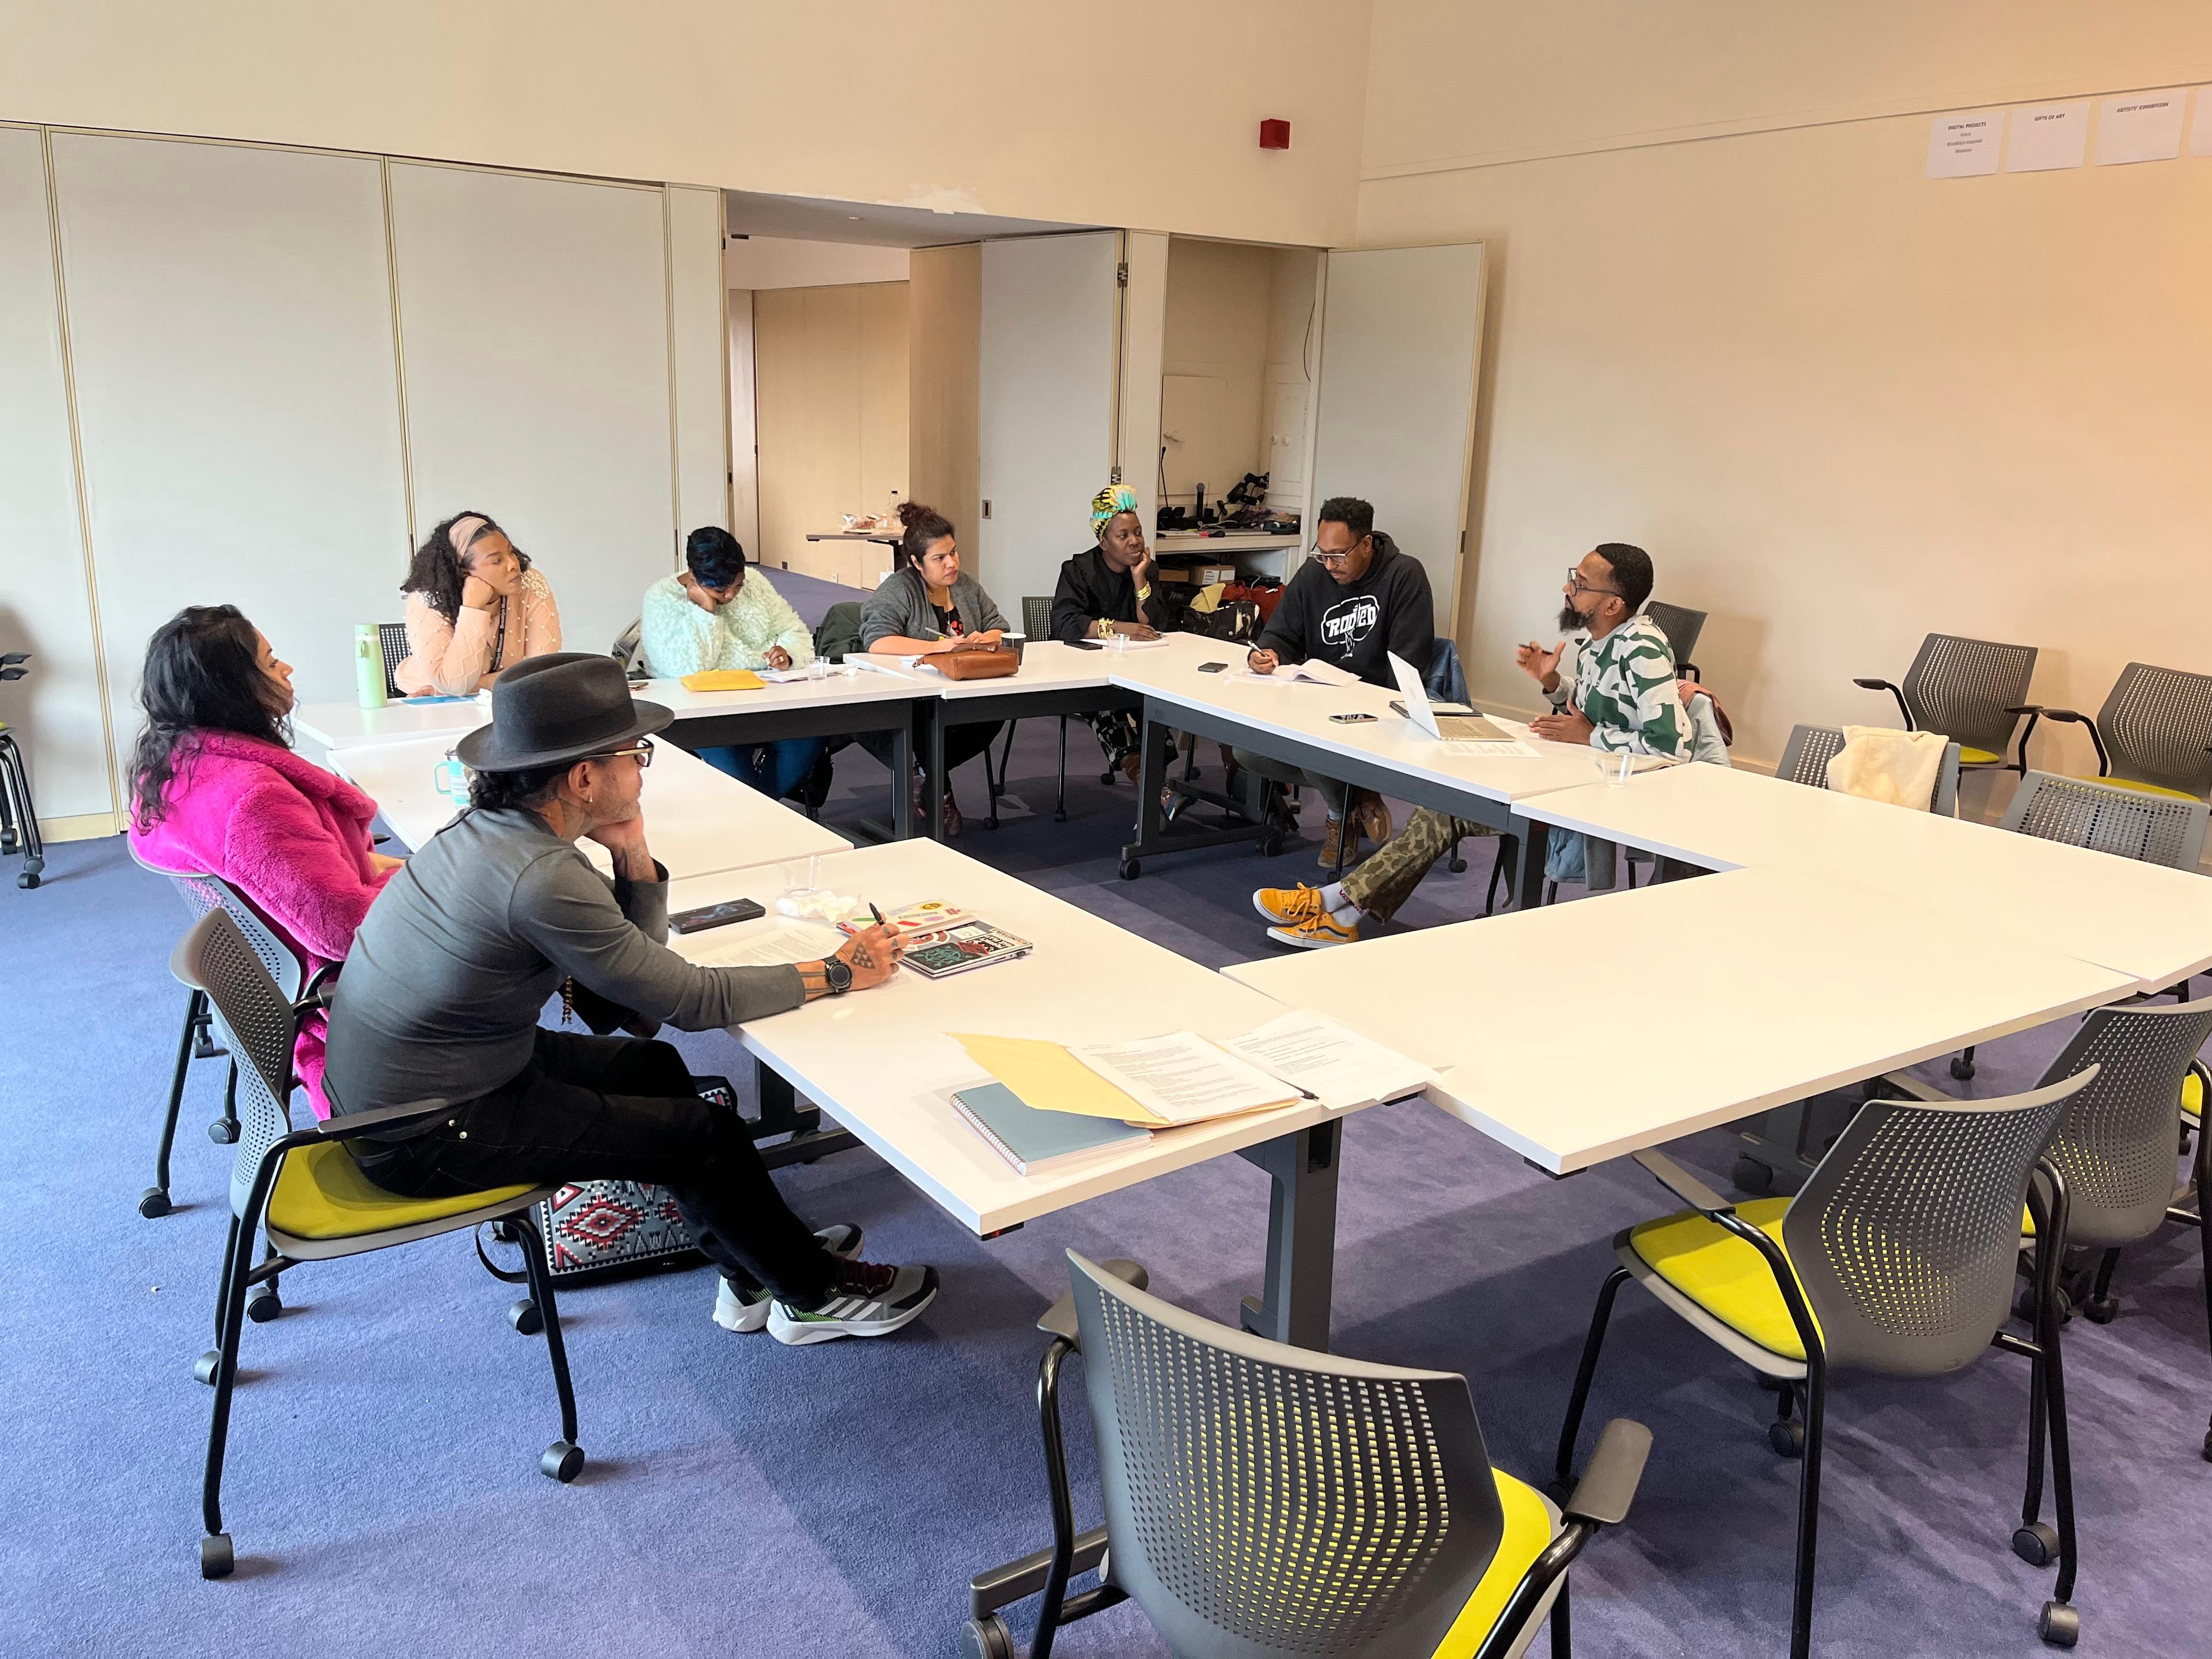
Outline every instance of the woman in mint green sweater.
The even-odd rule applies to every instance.
[[[672,679],[708,670],[783,669],[805,665],[814,655],[811,634],[804,622],[757,569],[750,569],[740,544],[727,530],[710,526],[693,531],[686,541],[687,571],[657,582],[643,597],[641,629],[641,654],[650,676]],[[790,795],[804,783],[823,752],[825,739],[803,737],[757,744],[709,747],[699,750],[700,757],[777,799]]]

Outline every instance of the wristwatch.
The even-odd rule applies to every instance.
[[[849,964],[835,954],[823,959],[823,975],[829,993],[833,996],[842,996],[853,988],[853,972]]]

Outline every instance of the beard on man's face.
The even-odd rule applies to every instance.
[[[1563,603],[1558,619],[1559,629],[1571,631],[1588,627],[1587,621],[1571,603]]]

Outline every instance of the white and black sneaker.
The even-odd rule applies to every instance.
[[[810,1345],[844,1336],[881,1336],[899,1329],[920,1315],[933,1300],[939,1286],[934,1267],[881,1265],[854,1261],[842,1267],[837,1284],[817,1306],[803,1310],[780,1299],[773,1302],[767,1327],[778,1341],[791,1346]]]
[[[774,1293],[760,1285],[741,1285],[726,1276],[721,1278],[713,1316],[715,1323],[726,1329],[744,1334],[756,1333],[767,1327]],[[857,1260],[864,1239],[863,1229],[858,1224],[845,1223],[818,1230],[815,1236],[831,1255],[848,1261]]]

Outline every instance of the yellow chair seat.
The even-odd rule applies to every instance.
[[[2106,777],[2095,781],[2117,787],[2174,799],[2201,803],[2204,798],[2201,796],[2139,781]]]
[[[2185,1075],[2182,1088],[2181,1109],[2185,1118],[2190,1120],[2193,1127],[2202,1120],[2203,1111],[2203,1085],[2197,1074],[2193,1070]]]
[[[1554,1535],[1553,1513],[1540,1493],[1522,1481],[1493,1468],[1493,1474],[1504,1515],[1504,1532],[1494,1559],[1435,1653],[1437,1659],[1471,1659],[1496,1624],[1514,1589]]]
[[[1983,749],[1962,744],[1960,748],[1960,761],[1963,765],[1989,765],[2000,763],[2002,758],[2000,755]]]
[[[1646,1222],[1630,1231],[1629,1246],[1668,1285],[1732,1329],[1778,1355],[1802,1362],[1806,1358],[1803,1346],[1767,1261],[1755,1248],[1693,1210]],[[1791,1200],[1784,1196],[1738,1204],[1735,1212],[1782,1245],[1782,1222]]]
[[[535,1189],[532,1184],[505,1187],[447,1198],[413,1199],[388,1192],[369,1181],[343,1144],[307,1146],[286,1156],[267,1207],[267,1223],[276,1231],[305,1240],[334,1240],[421,1225],[522,1196]]]

